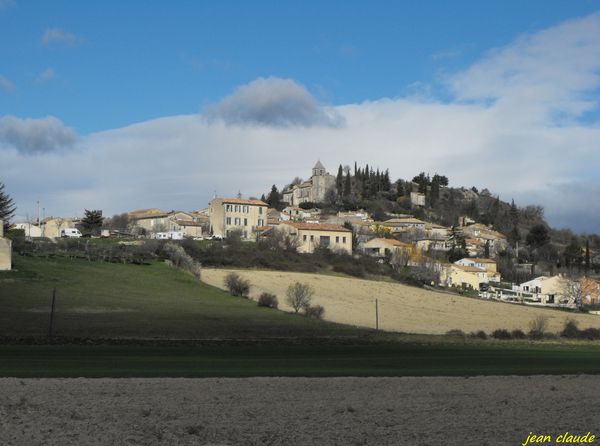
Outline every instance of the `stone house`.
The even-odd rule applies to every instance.
[[[240,231],[243,239],[256,239],[256,228],[266,226],[268,217],[267,213],[268,209],[268,205],[261,200],[234,198],[216,198],[211,201],[209,206],[210,226],[210,230],[211,234],[223,237],[227,237],[232,231]]]
[[[324,224],[316,224],[308,223],[287,221],[289,222],[282,222],[274,228],[295,239],[298,245],[297,250],[302,253],[312,253],[318,247],[326,247],[334,251],[342,251],[352,255],[352,231],[344,227],[338,225]]]

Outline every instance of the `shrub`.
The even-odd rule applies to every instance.
[[[580,337],[584,339],[592,340],[596,340],[600,339],[600,329],[594,328],[589,328],[582,330],[580,333]]]
[[[530,334],[530,338],[533,332],[533,336],[539,338],[543,337],[543,333],[546,331],[548,319],[547,317],[542,315],[538,315],[533,319],[529,322]]]
[[[247,298],[250,290],[250,285],[249,281],[244,279],[236,273],[233,272],[228,274],[225,278],[224,283],[230,294],[234,296],[245,297]]]
[[[465,337],[465,333],[462,330],[458,329],[453,329],[448,331],[447,331],[446,335],[448,336],[459,337]]]
[[[289,286],[286,293],[286,301],[294,310],[297,314],[301,309],[305,309],[310,306],[311,300],[314,293],[314,289],[308,284],[304,284],[299,282],[295,282],[295,283]]]
[[[567,338],[573,339],[578,338],[580,334],[580,330],[579,329],[576,321],[572,319],[567,319],[565,322],[564,327],[561,333],[561,336]]]
[[[192,256],[188,255],[183,247],[174,243],[166,243],[163,248],[164,253],[174,266],[191,273],[198,279],[200,279],[201,273],[200,265],[193,260]]]
[[[514,339],[526,339],[527,336],[526,335],[523,331],[519,329],[516,329],[511,332],[511,337]]]
[[[487,335],[483,330],[479,330],[479,331],[471,333],[471,337],[482,339],[487,339],[488,336]]]
[[[511,334],[508,330],[504,329],[496,329],[498,330],[494,330],[491,336],[496,339],[505,340],[511,339]]]
[[[308,317],[312,317],[318,319],[322,319],[323,316],[325,311],[324,307],[320,305],[316,305],[312,306],[307,306],[304,308],[305,314]]]
[[[272,308],[277,309],[278,307],[278,301],[277,296],[271,293],[263,292],[260,296],[258,300],[258,306]]]

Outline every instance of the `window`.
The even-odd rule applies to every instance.
[[[314,235],[310,235],[310,240],[311,242],[314,241]]]
[[[320,246],[327,247],[330,245],[330,236],[320,236],[320,240],[319,242]]]
[[[247,218],[244,218],[244,226],[247,226],[248,224]]]
[[[307,235],[303,235],[303,241],[305,241],[306,243],[307,239]]]
[[[227,217],[226,219],[226,223],[227,225],[231,225],[231,217]]]
[[[238,217],[236,217],[235,220],[235,225],[240,225],[241,221],[242,220]]]
[[[259,207],[259,214],[261,214],[262,216],[263,212],[263,207]]]
[[[339,243],[339,236],[336,236],[336,243]]]
[[[235,205],[235,212],[239,212],[239,205]]]
[[[258,219],[258,226],[264,226],[264,220],[262,219]]]
[[[231,205],[227,204],[226,207],[226,211],[231,211]]]
[[[346,241],[346,237],[344,237],[346,236],[342,237],[342,241],[345,245]]]

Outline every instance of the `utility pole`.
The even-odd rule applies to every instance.
[[[376,324],[376,330],[379,330],[379,324],[378,299],[375,299],[375,306]]]
[[[53,324],[55,309],[56,289],[56,287],[54,287],[53,291],[50,318],[48,337],[51,338],[53,334]]]

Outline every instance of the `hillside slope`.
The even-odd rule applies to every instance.
[[[279,296],[280,308],[291,310],[285,304],[285,293],[288,286],[296,281],[310,283],[316,290],[314,303],[325,306],[325,319],[336,322],[371,328],[375,327],[375,298],[379,300],[379,325],[381,329],[390,331],[425,334],[442,334],[453,329],[460,329],[466,332],[483,330],[489,333],[498,328],[529,330],[528,323],[538,315],[548,316],[549,331],[560,332],[567,317],[575,319],[581,328],[595,327],[600,329],[600,316],[567,313],[563,311],[530,307],[493,301],[488,301],[426,290],[401,284],[315,274],[256,270],[239,270],[240,275],[252,282],[251,297],[255,298],[264,291],[272,292]],[[219,269],[204,269],[203,280],[216,287],[222,287],[224,276],[231,270]]]
[[[54,331],[57,336],[106,338],[150,338],[205,339],[356,335],[359,330],[258,307],[255,302],[235,297],[196,280],[190,275],[161,263],[140,266],[57,258],[49,259],[15,256],[15,271],[0,272],[0,336],[47,336],[52,291],[55,286],[57,291]]]

